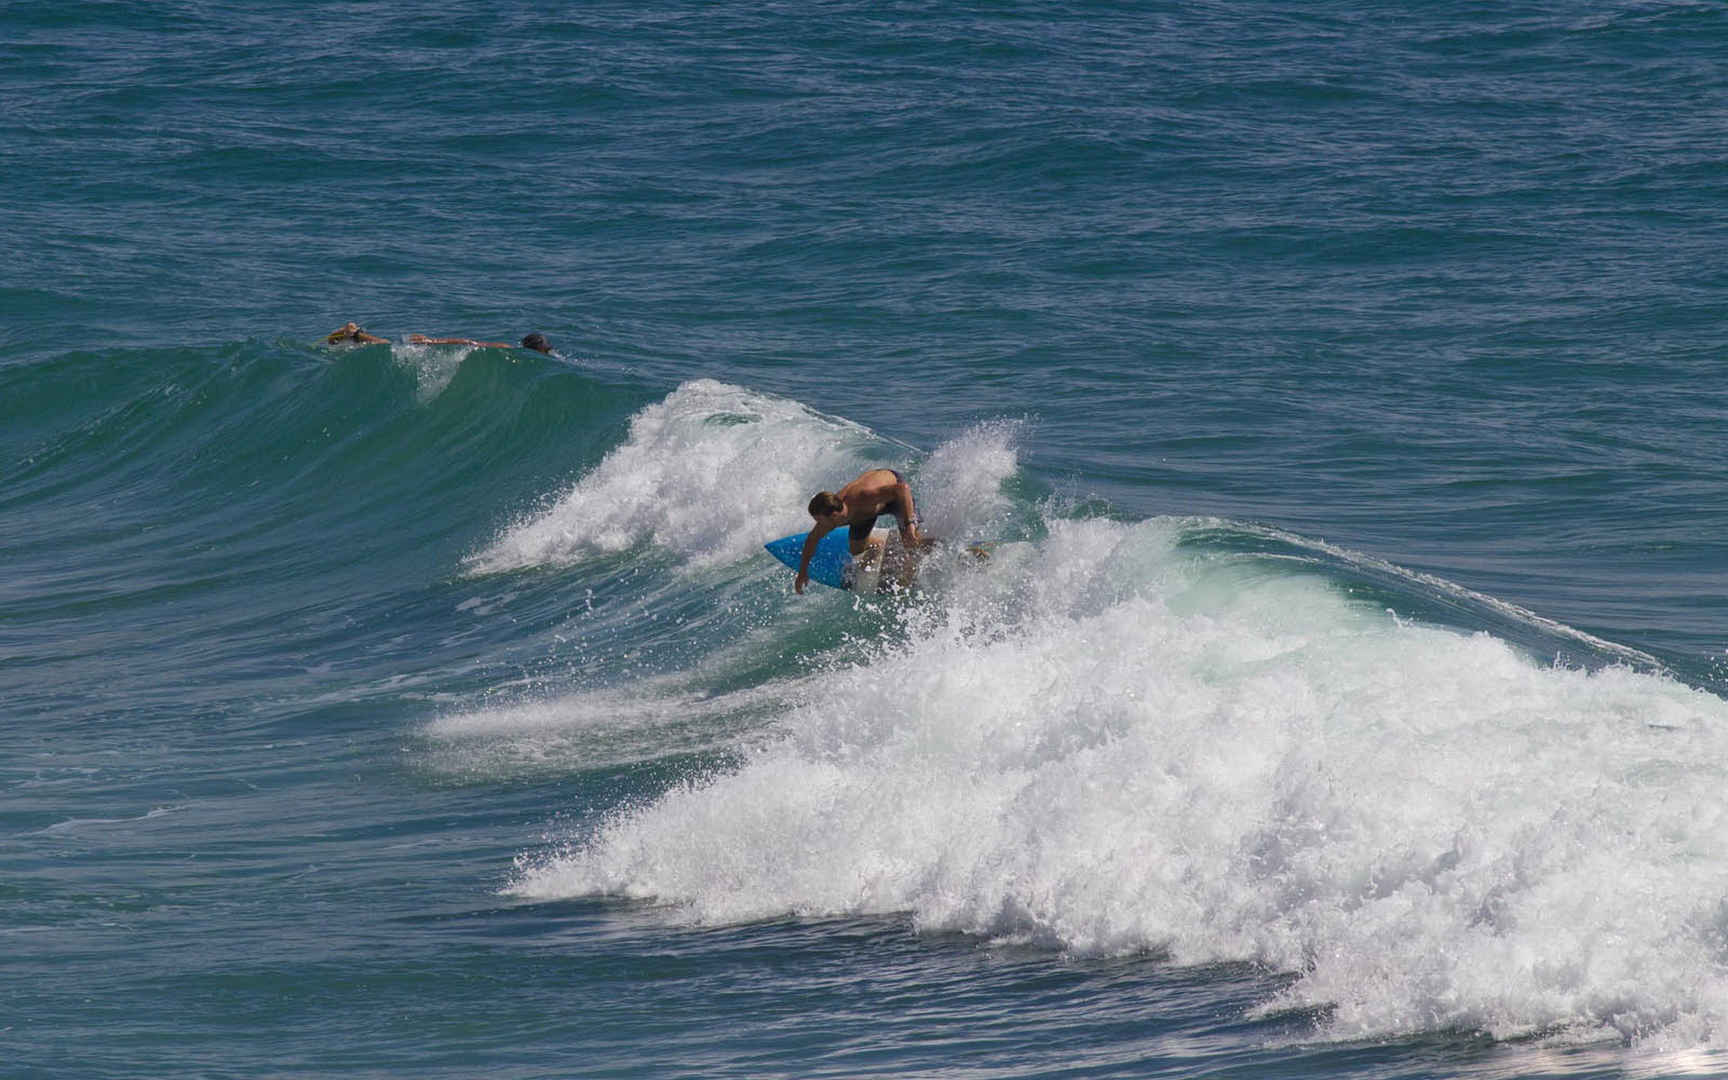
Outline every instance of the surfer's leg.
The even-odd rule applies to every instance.
[[[885,555],[887,541],[885,537],[871,536],[866,542],[864,551],[855,556],[855,562],[863,569],[873,569],[882,563]]]

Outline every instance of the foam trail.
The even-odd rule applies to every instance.
[[[754,717],[784,705],[784,696],[798,687],[796,682],[715,695],[676,690],[671,679],[649,680],[622,690],[587,691],[452,712],[428,724],[424,732],[435,747],[424,764],[436,774],[474,778],[515,778],[544,773],[563,773],[741,746],[755,728]]]
[[[910,912],[920,928],[1040,942],[1083,953],[1163,952],[1181,964],[1248,959],[1300,974],[1275,1007],[1323,1007],[1339,1038],[1465,1027],[1505,1037],[1559,1029],[1665,1045],[1728,1045],[1728,702],[1659,676],[1613,667],[1592,673],[1546,667],[1492,637],[1407,625],[1346,601],[1316,578],[1269,578],[1180,549],[1180,523],[1054,522],[1045,542],[1015,546],[989,572],[957,578],[940,606],[914,607],[904,642],[817,680],[781,720],[782,739],[751,751],[733,773],[680,785],[649,806],[627,809],[566,850],[524,859],[510,891],[530,899],[599,894],[655,898],[710,924],[800,914]]]
[[[1433,592],[1465,600],[1474,605],[1491,610],[1510,620],[1532,626],[1547,634],[1576,641],[1603,655],[1654,671],[1664,671],[1665,667],[1658,659],[1642,651],[1615,642],[1611,642],[1542,616],[1501,599],[1484,594],[1437,576],[1401,567],[1380,558],[1318,540],[1314,540],[1268,526],[1251,525],[1238,527],[1295,547],[1321,551],[1345,563],[1370,568],[1382,574],[1414,583]]]

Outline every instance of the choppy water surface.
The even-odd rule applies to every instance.
[[[0,1056],[18,1076],[1709,1076],[1728,1070],[1728,671],[1719,109],[1728,16],[1707,4],[1425,6],[1419,10],[1053,3],[1018,8],[501,6],[16,3],[0,13],[0,191],[0,785]],[[803,528],[808,495],[879,463],[907,472],[933,535],[996,541],[989,562],[941,553],[910,596],[797,595],[761,543]],[[405,344],[410,332],[507,340],[546,332],[559,352]],[[395,343],[332,349],[318,339],[351,318]]]

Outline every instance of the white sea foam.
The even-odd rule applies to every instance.
[[[841,485],[867,466],[904,464],[905,448],[892,447],[862,427],[815,412],[798,403],[710,380],[687,383],[633,417],[626,440],[542,510],[514,524],[469,562],[471,571],[490,572],[575,563],[587,557],[653,545],[675,556],[680,567],[699,568],[760,556],[763,542],[810,526],[805,507],[814,491]],[[921,514],[947,532],[988,523],[1005,508],[999,485],[1013,470],[1012,425],[982,425],[933,452],[917,478],[916,496]]]
[[[875,441],[865,429],[814,412],[797,403],[707,379],[685,384],[632,419],[627,439],[546,508],[515,524],[471,560],[471,570],[487,572],[572,563],[597,554],[615,553],[650,544],[667,550],[689,567],[731,562],[759,552],[764,541],[799,529],[809,522],[803,508],[813,492],[862,466]]]
[[[1639,1039],[1648,1047],[1728,1044],[1728,703],[1665,678],[1615,667],[1591,673],[1546,667],[1496,639],[1404,624],[1345,600],[1318,579],[1269,575],[1180,549],[1181,522],[1053,522],[1047,540],[1008,547],[985,573],[956,575],[937,599],[913,608],[903,643],[790,691],[776,741],[751,749],[735,772],[685,783],[648,805],[629,808],[565,850],[525,858],[510,891],[530,899],[602,894],[657,899],[704,923],[798,914],[910,912],[919,927],[1029,940],[1083,953],[1159,952],[1180,963],[1253,959],[1300,976],[1272,1008],[1325,1006],[1340,1038],[1464,1026],[1506,1036],[1557,1030]]]
[[[974,426],[936,448],[917,468],[914,501],[925,530],[930,536],[963,540],[994,536],[1012,509],[1001,485],[1017,471],[1018,463],[1015,446],[1021,426],[1014,422],[993,422]]]

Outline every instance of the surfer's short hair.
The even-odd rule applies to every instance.
[[[521,340],[521,345],[532,350],[549,353],[551,349],[548,339],[542,334],[536,332],[527,335]]]
[[[820,518],[840,512],[844,509],[844,503],[838,495],[830,491],[821,491],[814,496],[808,505],[808,512],[814,518]]]

